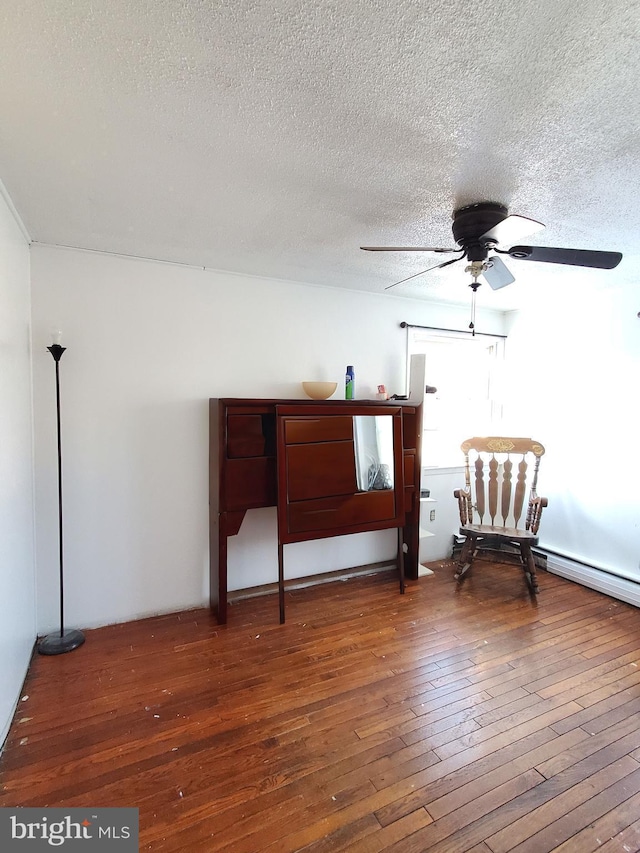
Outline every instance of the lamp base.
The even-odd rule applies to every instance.
[[[62,635],[58,632],[46,636],[38,643],[37,650],[40,654],[47,655],[57,655],[72,651],[82,645],[85,641],[85,636],[81,631],[73,629],[71,630],[65,630]]]

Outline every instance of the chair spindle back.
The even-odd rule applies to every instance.
[[[465,499],[461,506],[461,524],[475,524],[474,509],[480,524],[488,524],[492,526],[518,528],[526,504],[525,529],[537,533],[540,508],[536,505],[538,476],[540,460],[545,451],[541,444],[528,438],[494,437],[476,437],[466,440],[461,446],[465,460]],[[527,497],[527,480],[532,459],[533,469],[531,483]],[[471,464],[473,460],[473,490],[471,476]],[[514,462],[517,467],[514,472]]]

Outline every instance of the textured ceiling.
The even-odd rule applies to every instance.
[[[633,0],[451,0],[438,4],[409,0],[199,0],[111,0],[103,4],[71,0],[4,0],[0,9],[0,175],[33,241],[121,253],[306,282],[382,292],[386,285],[442,260],[440,256],[368,254],[359,245],[451,245],[451,211],[466,203],[493,199],[548,225],[530,241],[542,245],[619,250],[626,256],[617,271],[599,272],[506,260],[518,281],[498,294],[481,287],[484,304],[507,308],[532,295],[585,283],[630,283],[640,249],[640,86],[640,10]],[[467,278],[461,264],[394,289],[395,294],[456,301],[468,299]]]

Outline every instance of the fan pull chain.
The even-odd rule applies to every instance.
[[[474,287],[472,291],[471,314],[471,320],[468,328],[472,330],[472,336],[475,336],[475,329],[476,307],[476,290]]]

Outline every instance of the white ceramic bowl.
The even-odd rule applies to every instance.
[[[329,399],[336,390],[337,386],[337,382],[319,381],[303,381],[302,386],[307,396],[313,399],[320,400]]]

